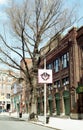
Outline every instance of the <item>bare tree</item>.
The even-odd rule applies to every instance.
[[[41,58],[40,51],[41,47],[43,47],[51,38],[59,36],[56,34],[61,34],[63,31],[69,27],[75,22],[76,18],[74,13],[74,9],[72,9],[64,8],[64,4],[63,4],[62,0],[26,0],[19,4],[19,5],[13,2],[6,11],[7,15],[8,15],[9,19],[13,34],[13,38],[17,38],[18,42],[14,44],[11,43],[11,47],[5,39],[4,36],[0,35],[0,39],[4,45],[7,49],[7,51],[5,51],[1,46],[0,48],[0,52],[8,59],[7,62],[4,58],[0,58],[1,62],[2,62],[15,69],[22,71],[24,75],[24,79],[30,88],[32,88],[32,94],[33,100],[35,96],[35,101],[32,100],[32,108],[34,104],[35,109],[33,110],[36,110],[36,99],[35,92],[37,84],[37,73],[39,64],[40,56]],[[9,51],[10,51],[23,60],[25,67],[25,69],[11,56],[6,52]],[[33,68],[29,69],[25,59],[28,54],[28,57],[32,59],[32,67]]]

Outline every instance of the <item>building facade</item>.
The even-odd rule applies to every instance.
[[[45,55],[44,58],[46,58],[46,68],[48,69],[52,69],[53,75],[53,83],[51,84],[47,84],[47,113],[50,115],[60,115],[58,116],[65,115],[69,116],[72,118],[82,118],[83,120],[83,27],[82,27],[79,29],[73,28],[69,31],[67,35],[65,36],[58,42],[53,41],[53,44],[52,43],[44,48],[42,50],[42,55]],[[44,94],[43,85],[41,86],[39,85],[38,91],[39,95],[37,105],[39,115],[40,114],[44,111]],[[40,65],[40,68],[44,68],[44,59],[42,58]],[[46,54],[46,52],[48,52],[50,46],[51,50],[50,52]],[[54,45],[52,47],[51,49],[51,45]]]
[[[20,80],[15,80],[12,85],[11,88],[11,111],[13,112],[17,112],[18,113],[22,111],[22,86],[20,82],[18,81]]]
[[[46,59],[46,68],[48,69],[52,69],[53,81],[53,83],[51,84],[47,84],[46,87],[47,88],[46,93],[47,98],[46,99],[46,111],[47,115],[54,116],[69,116],[72,118],[79,119],[83,119],[83,27],[82,27],[78,29],[77,28],[73,28],[64,36],[59,36],[57,40],[56,37],[56,36],[52,39],[51,40],[46,46],[41,49],[41,56],[40,60],[39,69],[43,69],[44,67],[44,59]],[[44,115],[44,84],[38,84],[37,89],[36,87],[37,102],[36,106],[38,115]],[[31,95],[30,90],[27,89],[27,85],[29,85],[24,82],[22,82],[22,99],[23,107],[29,111],[30,108],[31,110],[30,103],[30,99]],[[28,66],[31,67],[32,62],[31,59],[27,58],[25,59]],[[25,68],[23,60],[21,60],[21,67],[24,68]],[[24,79],[24,76],[22,72],[21,71],[21,75]]]
[[[26,69],[25,67],[25,63],[24,63],[25,61],[28,67],[28,69],[30,69],[32,65],[32,60],[30,58],[26,58],[24,62],[23,58],[20,62],[21,68],[22,66],[23,71],[20,70],[19,78],[14,81],[11,87],[11,111],[13,112],[22,113],[29,112],[29,109],[31,109],[29,103],[30,96],[30,92],[27,86],[29,85],[27,84],[26,83],[26,78],[24,73]]]
[[[11,104],[11,84],[12,86],[13,79],[10,75],[9,77],[9,70],[0,70],[0,111],[6,111],[10,110]]]

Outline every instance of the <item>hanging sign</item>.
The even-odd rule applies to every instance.
[[[38,83],[52,83],[52,70],[50,69],[39,69],[38,72]]]

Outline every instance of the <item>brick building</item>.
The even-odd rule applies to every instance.
[[[54,40],[45,47],[41,49],[41,54],[46,56],[44,56],[45,59],[46,57],[46,65],[47,69],[52,69],[53,73],[53,84],[47,84],[47,113],[51,115],[57,115],[61,116],[62,115],[67,115],[72,117],[70,118],[83,118],[83,27],[79,28],[80,29],[73,28],[69,31],[67,35],[62,38],[61,38],[58,40]],[[44,109],[43,90],[43,85],[39,85],[38,90],[39,95],[38,100],[37,106],[39,115],[40,114],[43,113]],[[42,58],[40,65],[40,69],[44,67],[44,59]],[[48,52],[50,47],[51,51],[49,52]],[[47,51],[48,53],[46,53]]]

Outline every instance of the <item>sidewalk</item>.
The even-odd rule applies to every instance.
[[[44,124],[44,116],[38,116],[38,121],[29,121],[32,123],[39,124],[37,125],[42,125],[48,127],[59,129],[64,130],[83,130],[83,120],[76,120],[68,118],[66,119],[54,117],[50,117],[49,119],[49,123],[48,124]],[[22,114],[22,118],[19,118],[27,121],[28,121],[28,119],[29,115],[25,113],[26,114]],[[16,115],[15,114],[11,114],[11,116],[16,117]]]
[[[16,112],[12,113],[7,112],[3,112],[1,113],[0,114],[1,115],[6,116],[14,118],[17,118],[21,120],[27,121],[29,116],[29,115],[25,113],[26,114],[22,114],[22,118],[19,118],[19,113]]]
[[[22,118],[19,117],[19,113],[15,112],[14,113],[10,113],[9,116],[15,118],[20,118],[18,119],[28,121],[29,116],[30,115],[26,113],[22,114]]]
[[[54,117],[50,117],[49,122],[48,124],[45,124],[42,122],[37,121],[39,122],[32,122],[40,125],[43,125],[49,127],[54,128],[62,130],[83,130],[83,120],[79,120],[67,119],[58,118]]]
[[[44,116],[38,116],[38,121],[30,121],[32,123],[39,124],[37,125],[42,125],[48,127],[55,128],[53,129],[67,130],[83,130],[83,120],[76,120],[68,118],[67,119],[63,118],[65,119],[56,117],[50,117],[49,119],[49,123],[48,124],[44,124]],[[18,118],[21,120],[23,120],[28,121],[28,119],[29,115],[25,113],[26,114],[22,114],[22,118],[19,118],[19,115],[16,113],[11,113],[11,115],[7,113],[2,113],[11,117]]]

